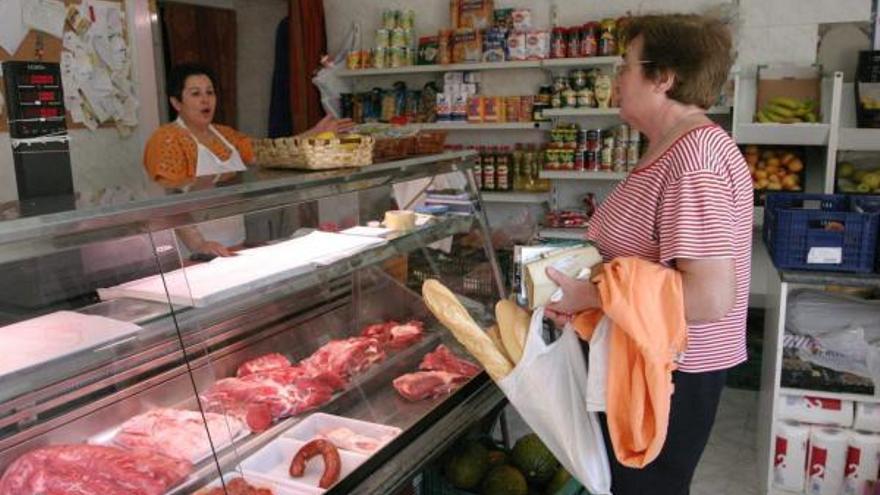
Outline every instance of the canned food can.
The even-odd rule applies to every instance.
[[[613,148],[612,167],[615,172],[622,172],[626,171],[627,155],[626,147],[618,146]]]
[[[547,170],[560,170],[559,153],[555,150],[546,150],[545,153],[544,168]]]
[[[404,44],[406,48],[411,48],[416,46],[416,40],[414,31],[411,29],[404,29],[403,32]]]
[[[410,48],[405,48],[406,52],[407,58],[406,56],[407,65],[411,66],[416,65],[416,60],[417,50]]]
[[[389,50],[390,54],[390,58],[389,67],[395,68],[402,67],[406,65],[407,58],[406,49],[404,48],[392,48]]]
[[[574,171],[581,171],[585,170],[586,166],[585,156],[586,152],[579,150],[575,152],[574,163]]]
[[[629,141],[630,129],[627,124],[621,124],[615,128],[615,136],[618,143],[626,143]]]
[[[585,170],[591,171],[595,171],[599,170],[599,164],[597,154],[597,152],[589,150],[584,152],[584,160]]]
[[[391,48],[402,48],[407,46],[406,42],[406,38],[405,31],[401,28],[396,28],[391,31],[390,38],[390,44]]]
[[[600,145],[602,137],[602,129],[593,129],[587,131],[586,138],[586,144],[587,150],[592,151],[597,151],[600,149]]]
[[[376,48],[390,48],[390,31],[386,29],[377,29],[374,43]]]
[[[628,145],[626,155],[627,169],[632,171],[636,167],[640,159],[640,155],[639,144],[632,142]]]
[[[385,9],[382,14],[382,24],[384,29],[390,30],[395,29],[398,25],[398,18],[399,14],[398,11],[391,9]]]
[[[607,135],[603,137],[602,144],[602,148],[605,149],[613,149],[615,146],[615,141],[616,141],[613,135]]]
[[[389,48],[376,48],[373,52],[372,59],[373,67],[378,68],[386,68],[388,65]]]
[[[410,30],[414,30],[415,22],[416,15],[414,9],[408,9],[400,14],[399,24],[402,28]]]
[[[577,132],[577,144],[579,149],[581,148],[586,149],[587,143],[587,136],[589,131],[585,129],[579,129]]]
[[[606,148],[601,149],[600,153],[599,170],[606,171],[611,171],[613,164],[613,148]]]

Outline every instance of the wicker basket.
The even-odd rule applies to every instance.
[[[294,138],[288,137],[283,138],[269,139],[256,139],[252,140],[253,149],[256,159],[258,165],[269,168],[303,168],[306,166],[305,157],[299,152]]]
[[[306,168],[316,170],[365,166],[372,163],[372,154],[376,139],[370,136],[349,136],[349,137],[325,139],[313,138],[294,139],[300,152],[305,156]]]
[[[447,131],[438,130],[432,131],[421,130],[417,135],[416,154],[434,154],[443,152],[447,135]]]
[[[417,139],[413,136],[408,137],[377,137],[373,152],[373,157],[374,161],[385,161],[401,159],[413,154],[415,154],[417,146]]]

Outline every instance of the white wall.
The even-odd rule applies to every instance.
[[[123,185],[129,188],[138,196],[160,192],[143,174],[142,157],[144,144],[159,124],[158,104],[151,19],[148,2],[141,0],[126,0],[128,26],[130,37],[137,96],[140,100],[139,123],[130,137],[122,138],[114,128],[103,128],[93,132],[86,130],[72,130],[70,147],[75,189],[83,196],[89,197],[102,188]],[[287,13],[287,0],[232,0],[216,1],[182,0],[214,7],[236,9],[238,25],[238,112],[241,131],[257,136],[264,136],[266,132],[274,54],[275,32],[278,23]],[[15,200],[17,196],[11,148],[8,132],[0,135],[0,202]]]
[[[251,136],[263,137],[267,135],[272,76],[274,65],[276,29],[280,21],[288,15],[289,2],[285,0],[233,0],[237,16],[238,33],[237,44],[238,56],[237,61],[238,83],[237,108],[239,130]]]

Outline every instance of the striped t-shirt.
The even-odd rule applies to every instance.
[[[714,124],[693,129],[681,137],[655,161],[633,172],[611,192],[592,217],[587,235],[597,246],[605,260],[633,256],[673,267],[676,259],[734,258],[735,264],[736,288],[734,306],[725,317],[712,323],[688,325],[688,349],[679,364],[679,369],[686,372],[702,372],[726,369],[746,360],[745,333],[749,291],[753,202],[752,183],[748,167],[736,145],[723,129]]]

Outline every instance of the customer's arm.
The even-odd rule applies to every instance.
[[[686,320],[690,323],[699,323],[716,321],[724,317],[735,304],[735,266],[733,258],[713,258],[711,259],[676,259],[676,268],[681,273],[685,314]]]

